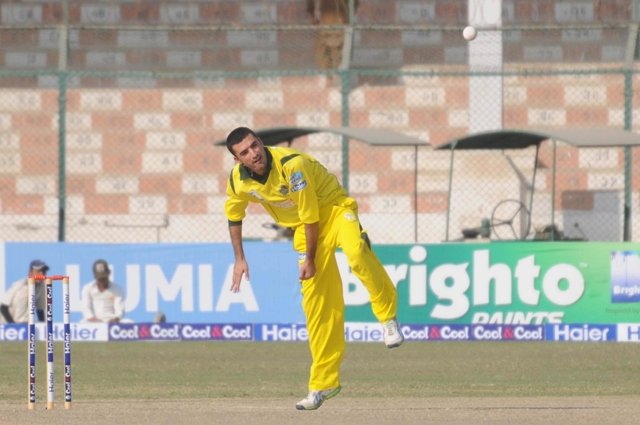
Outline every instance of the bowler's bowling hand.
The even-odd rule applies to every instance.
[[[300,281],[309,279],[315,276],[316,272],[316,270],[315,263],[309,259],[305,259],[300,265],[299,272],[299,277]]]
[[[235,261],[233,274],[232,279],[231,291],[235,293],[239,292],[243,276],[246,280],[250,280],[249,273],[248,263],[244,260]]]

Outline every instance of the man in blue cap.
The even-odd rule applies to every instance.
[[[7,292],[2,297],[0,301],[0,323],[27,323],[29,314],[28,305],[28,279],[20,279],[12,284]],[[43,280],[36,280],[36,311],[38,321],[43,321],[46,301]],[[30,262],[28,276],[44,276],[49,269],[48,265],[42,260],[36,259]]]

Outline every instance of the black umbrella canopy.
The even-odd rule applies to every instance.
[[[523,130],[515,129],[508,129],[478,133],[455,139],[436,147],[438,149],[473,150],[488,149],[522,149],[533,145],[537,145],[546,140],[555,140],[565,142],[577,147],[611,147],[634,146],[640,145],[640,135],[624,130],[609,128],[537,128]]]

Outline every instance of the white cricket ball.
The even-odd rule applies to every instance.
[[[463,36],[465,40],[470,41],[474,40],[475,39],[477,35],[477,31],[475,27],[471,26],[466,26],[463,31]]]

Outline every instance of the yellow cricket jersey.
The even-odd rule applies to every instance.
[[[313,157],[294,149],[282,147],[265,147],[268,174],[264,176],[252,176],[251,171],[238,162],[231,172],[227,186],[227,199],[225,205],[225,213],[231,226],[241,224],[249,202],[260,203],[276,222],[280,225],[293,228],[303,224],[311,224],[319,221],[320,210],[324,207],[339,204],[348,196],[335,176]]]

